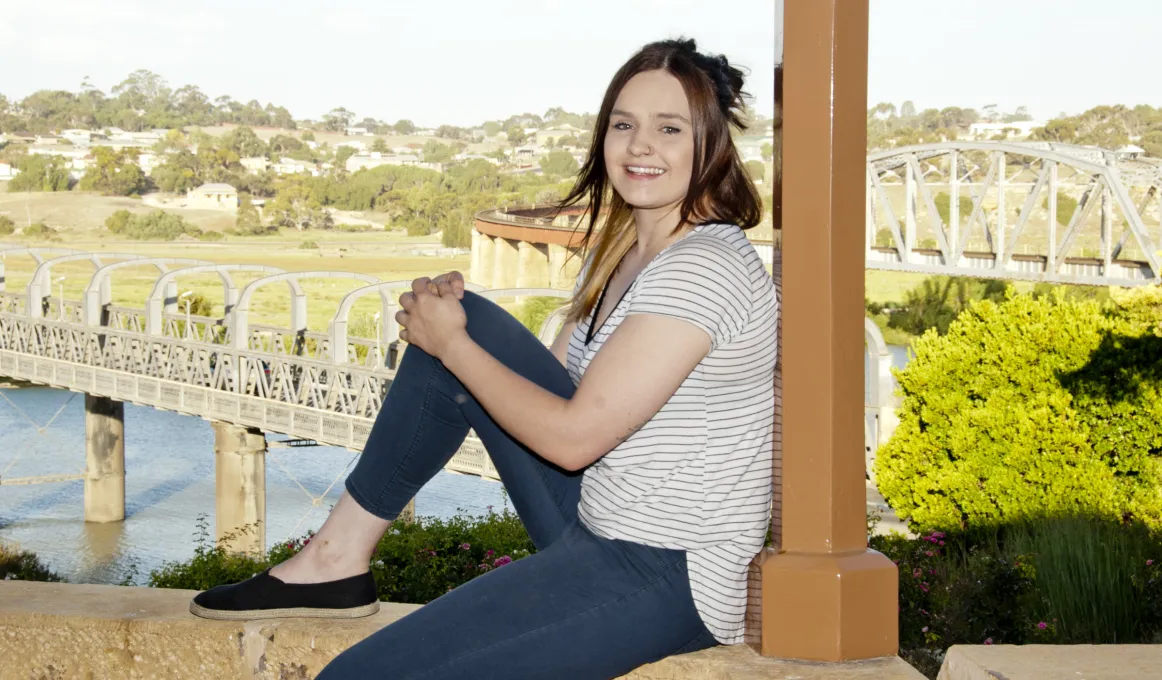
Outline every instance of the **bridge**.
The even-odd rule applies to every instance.
[[[880,150],[867,155],[865,246],[867,269],[1070,284],[1130,286],[1162,282],[1162,266],[1156,247],[1162,240],[1162,160],[1126,157],[1110,150],[1049,142],[991,142],[957,141]],[[581,239],[575,229],[579,209],[557,214],[552,207],[523,206],[483,211],[475,217],[471,269],[474,280],[488,288],[540,282],[563,288],[571,277],[553,277]],[[768,265],[773,260],[774,242],[756,239],[754,245]]]
[[[25,248],[0,243],[0,375],[86,394],[86,472],[0,480],[1,485],[84,479],[86,521],[121,521],[124,517],[124,401],[204,418],[214,423],[217,489],[216,533],[221,538],[256,522],[259,532],[237,537],[236,548],[259,551],[264,545],[266,433],[282,434],[286,446],[325,444],[361,451],[404,351],[394,318],[399,294],[410,287],[410,281],[381,281],[369,275],[330,271],[286,272],[273,267],[111,253],[89,253],[63,248]],[[342,298],[325,331],[312,331],[307,326],[309,299],[302,285],[307,279],[345,280],[353,289]],[[219,278],[222,317],[181,313],[178,281],[208,274]],[[156,270],[156,280],[139,308],[113,305],[113,293],[118,274],[145,267]],[[52,291],[52,269],[71,262],[89,262],[94,270],[80,300],[66,300]],[[284,327],[253,322],[255,294],[272,285],[285,290],[291,323]],[[479,440],[471,435],[446,468],[451,471],[500,480]],[[365,296],[375,303],[378,337],[358,337],[348,331],[353,307]],[[569,297],[567,291],[536,288],[485,289],[470,283],[467,288],[496,301],[531,296]],[[4,289],[5,269],[20,255],[32,258],[35,268],[23,292]],[[563,322],[564,307],[546,319],[538,336],[548,345]],[[252,279],[241,286],[239,275]]]

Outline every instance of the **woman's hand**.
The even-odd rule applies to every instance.
[[[402,326],[399,338],[437,358],[442,358],[448,348],[467,337],[466,326],[466,315],[459,300],[463,293],[463,279],[454,271],[460,282],[458,295],[454,284],[445,279],[437,283],[425,277],[413,281],[412,292],[404,294],[399,300],[401,309],[394,318]]]
[[[449,284],[457,300],[463,299],[463,295],[465,288],[465,283],[463,275],[458,271],[452,271],[442,274],[431,280],[432,283],[438,285],[445,282]],[[412,283],[414,288],[415,282]]]

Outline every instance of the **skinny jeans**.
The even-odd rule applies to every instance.
[[[690,591],[685,552],[596,536],[577,519],[582,473],[566,471],[541,458],[504,431],[442,362],[411,345],[406,351],[358,463],[346,481],[346,490],[361,507],[381,518],[393,521],[421,487],[444,467],[472,429],[481,439],[502,479],[512,503],[538,552],[483,574],[382,629],[337,656],[317,678],[324,680],[384,679],[415,680],[474,678],[599,680],[621,676],[639,666],[672,655],[696,651],[718,644],[699,618]],[[503,365],[558,396],[570,398],[576,390],[566,370],[548,349],[504,309],[467,290],[462,301],[470,337]]]

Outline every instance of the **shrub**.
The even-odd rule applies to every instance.
[[[535,548],[516,514],[506,510],[501,513],[490,512],[480,517],[460,515],[448,520],[424,517],[414,522],[397,522],[381,540],[372,558],[371,570],[375,577],[380,599],[393,602],[423,604],[480,575],[535,552]],[[210,540],[205,516],[198,516],[194,556],[186,562],[167,564],[149,574],[149,585],[155,587],[203,590],[218,585],[238,582],[291,557],[310,541],[310,536],[274,545],[268,554],[259,558],[228,553]]]
[[[299,246],[300,249],[318,249],[318,244],[313,240],[308,239],[301,242]]]
[[[903,398],[899,425],[892,439],[880,449],[876,461],[877,482],[888,503],[917,530],[988,526],[1044,515],[1067,515],[1081,512],[1112,518],[1137,517],[1154,526],[1162,520],[1162,472],[1158,455],[1162,448],[1162,339],[1153,333],[1146,313],[1131,314],[1129,308],[1105,309],[1096,302],[1012,295],[999,304],[987,300],[971,306],[951,324],[946,336],[931,330],[913,344],[914,358],[897,376]]]
[[[914,540],[897,535],[872,536],[868,543],[898,564],[900,656],[930,677],[935,678],[947,647],[957,644],[1093,644],[1158,642],[1162,624],[1162,537],[1139,524],[1076,517],[1020,522],[984,530],[930,533]]]
[[[205,231],[198,234],[198,239],[202,241],[206,241],[210,242],[223,240],[225,238],[222,232],[214,231]]]
[[[110,232],[132,240],[148,240],[171,241],[183,235],[187,235],[200,238],[203,233],[200,229],[186,222],[181,216],[158,209],[143,215],[135,215],[126,210],[119,210],[106,219],[105,226]]]
[[[537,296],[528,299],[514,312],[514,316],[527,328],[535,334],[539,334],[541,328],[550,315],[562,305],[566,303],[567,299],[548,296]]]
[[[1063,191],[1059,191],[1057,195],[1056,220],[1061,225],[1066,226],[1069,224],[1078,205],[1078,200]],[[1048,197],[1042,203],[1043,208],[1048,209]]]
[[[42,564],[37,556],[33,553],[12,548],[0,543],[0,580],[14,580],[52,582],[64,581],[61,577]]]
[[[42,238],[51,237],[51,235],[55,233],[55,230],[41,222],[34,223],[24,228],[22,234],[27,237]]]
[[[945,192],[939,192],[933,199],[937,212],[943,224],[950,224],[951,208],[951,196]],[[970,217],[973,209],[973,202],[971,198],[961,194],[958,201],[961,224]]]
[[[345,223],[335,225],[334,228],[336,231],[349,232],[363,232],[371,230],[373,226],[366,224],[349,224]]]
[[[0,214],[0,235],[12,235],[15,231],[15,223],[8,217]]]

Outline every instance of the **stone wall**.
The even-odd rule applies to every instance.
[[[376,616],[355,620],[288,619],[250,622],[228,622],[199,619],[188,613],[188,603],[194,591],[9,581],[0,583],[0,680],[63,680],[71,678],[133,680],[138,679],[193,680],[197,679],[294,680],[312,678],[339,652],[366,636],[417,609],[417,605],[385,604]],[[879,680],[922,680],[922,676],[897,658],[838,665],[804,664],[763,658],[745,644],[674,657],[638,669],[626,678],[634,680],[746,680],[768,678]]]

